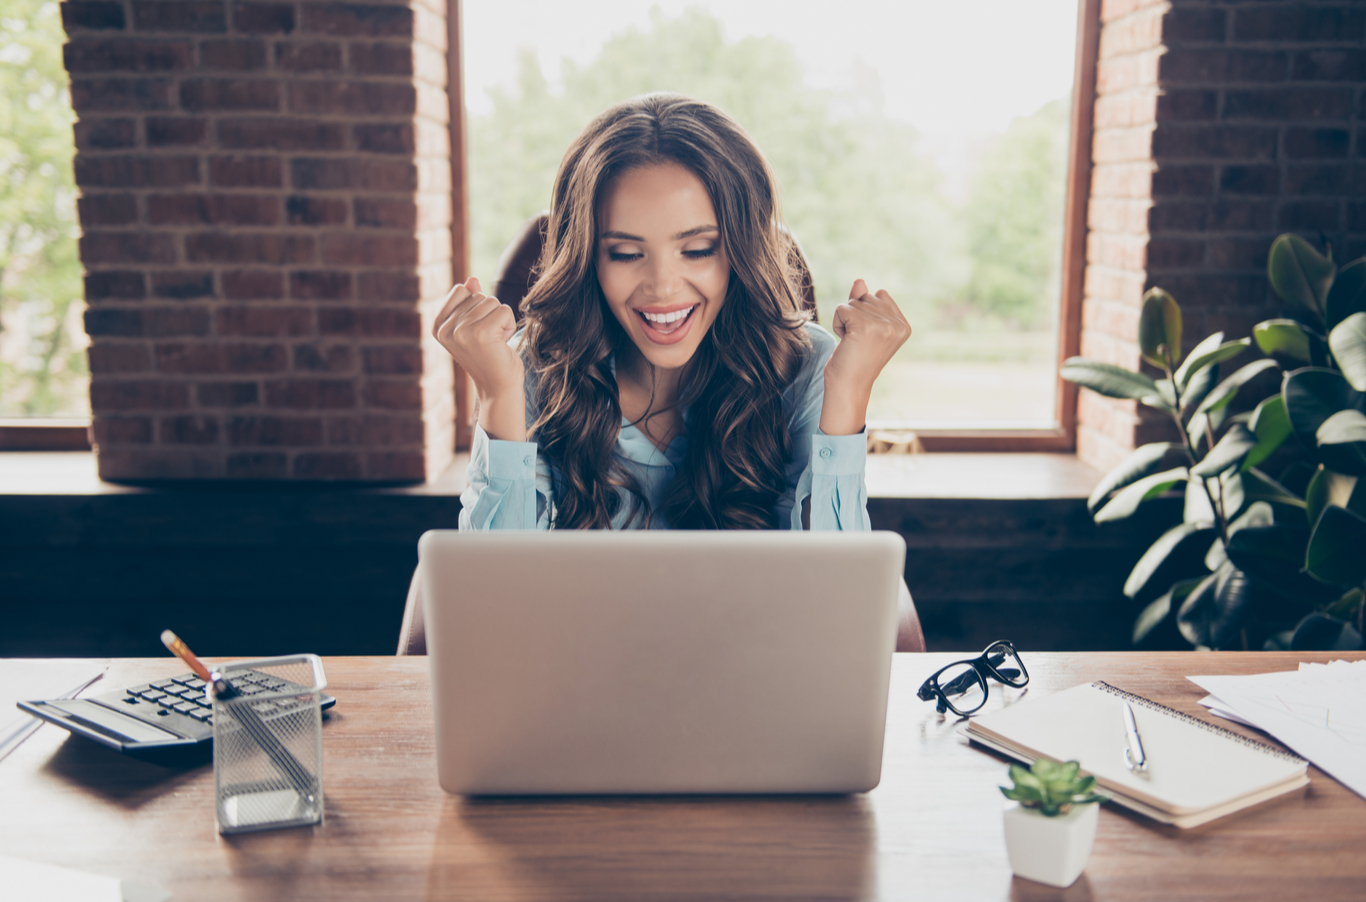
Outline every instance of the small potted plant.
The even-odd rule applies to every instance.
[[[1040,758],[1028,769],[1013,764],[1008,771],[1014,786],[1000,788],[1004,796],[1012,801],[1005,810],[1004,827],[1007,849],[1012,870],[1021,877],[1057,887],[1069,887],[1082,872],[1093,846],[1098,818],[1098,802],[1107,800],[1106,796],[1093,792],[1095,777],[1080,777],[1078,761],[1062,763]]]

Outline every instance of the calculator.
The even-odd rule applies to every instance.
[[[190,672],[178,677],[153,681],[123,690],[86,698],[18,702],[19,709],[128,756],[163,764],[202,763],[212,750],[213,724],[212,701],[206,696],[206,683]],[[312,690],[262,672],[251,669],[232,672],[229,682],[242,695],[287,692],[296,685],[301,695]],[[319,704],[324,711],[335,705],[337,699],[323,693]]]

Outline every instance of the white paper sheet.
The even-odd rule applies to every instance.
[[[1297,671],[1238,676],[1212,675],[1187,677],[1214,696],[1214,707],[1228,710],[1244,722],[1265,731],[1358,794],[1366,799],[1366,661],[1335,661],[1328,664],[1301,664]]]
[[[166,902],[172,895],[162,888],[154,885],[140,884],[62,867],[0,856],[0,898],[8,902]]]

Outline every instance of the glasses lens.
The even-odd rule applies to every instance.
[[[938,676],[938,685],[951,707],[961,714],[966,714],[976,710],[984,704],[986,697],[986,686],[976,669],[967,664],[954,664]]]
[[[985,653],[989,663],[1003,683],[1015,687],[1024,686],[1028,681],[1028,674],[1016,651],[1008,642],[998,642],[989,647]]]

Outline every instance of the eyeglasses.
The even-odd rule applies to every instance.
[[[924,682],[917,693],[919,698],[926,701],[937,699],[937,711],[942,713],[947,709],[960,716],[968,716],[982,708],[986,701],[988,693],[986,678],[990,677],[1010,687],[1021,688],[1029,682],[1029,675],[1014,646],[1010,641],[998,640],[987,647],[981,655],[974,659],[958,661],[941,668]]]

